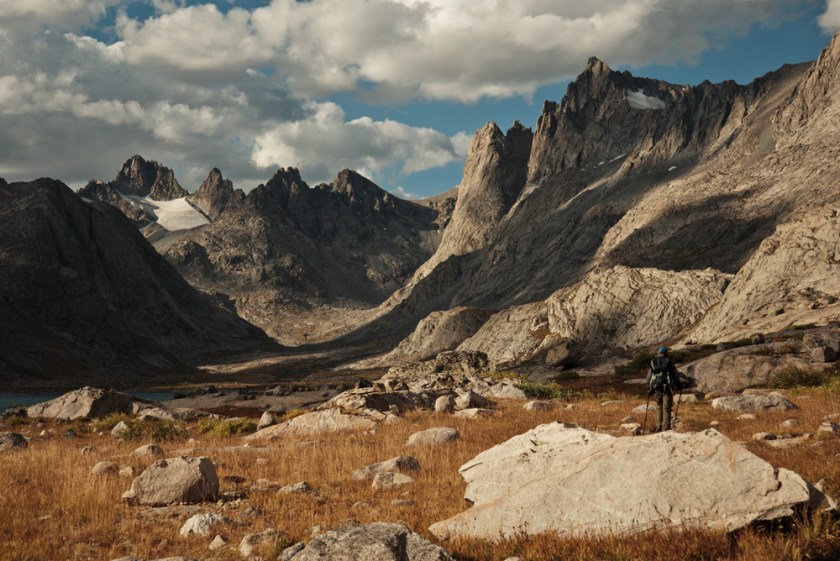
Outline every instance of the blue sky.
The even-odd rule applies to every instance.
[[[533,128],[545,99],[560,101],[568,83],[594,54],[618,70],[684,84],[733,79],[743,84],[784,64],[815,59],[840,23],[840,0],[708,0],[693,2],[674,0],[524,0],[514,3],[497,0],[249,0],[4,0],[0,5],[0,177],[12,181],[52,175],[77,188],[93,177],[111,178],[121,163],[135,152],[168,165],[186,188],[193,191],[214,165],[246,191],[269,178],[277,167],[296,166],[311,185],[328,181],[345,166],[356,169],[387,189],[407,197],[429,196],[458,185],[472,133],[492,119],[505,129],[517,119]]]

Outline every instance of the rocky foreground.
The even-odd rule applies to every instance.
[[[300,561],[312,559],[407,560],[502,559],[524,551],[527,559],[549,559],[553,547],[585,548],[587,543],[628,543],[651,532],[705,536],[705,556],[732,530],[751,533],[758,523],[837,516],[833,497],[840,493],[840,402],[833,377],[825,387],[781,392],[755,388],[740,392],[693,393],[682,396],[675,431],[646,435],[652,423],[644,399],[616,393],[599,397],[568,392],[559,399],[529,400],[535,384],[486,370],[486,355],[452,353],[408,368],[393,369],[379,380],[337,393],[318,406],[281,413],[266,411],[260,419],[228,418],[194,409],[141,401],[115,391],[86,387],[42,404],[6,412],[0,443],[5,468],[0,473],[0,487],[17,489],[0,506],[2,518],[18,520],[6,539],[13,558],[144,559],[276,559]],[[26,536],[51,520],[67,528],[69,538],[32,543]],[[762,543],[791,538],[807,549],[817,537],[800,534],[765,534]],[[838,553],[840,536],[828,529],[827,541]],[[757,546],[747,539],[732,551]]]

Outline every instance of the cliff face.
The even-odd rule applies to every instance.
[[[62,183],[48,179],[0,186],[0,255],[4,264],[0,285],[0,298],[4,311],[0,320],[0,382],[22,386],[34,381],[64,385],[103,381],[128,385],[153,377],[164,382],[192,372],[197,361],[211,354],[239,352],[271,347],[270,341],[260,330],[214,304],[210,299],[190,287],[118,210],[99,202],[87,204]],[[119,380],[114,379],[114,371],[122,373]]]
[[[135,155],[124,163],[111,184],[115,189],[124,194],[146,197],[159,201],[166,201],[184,197],[188,194],[178,183],[172,170],[154,161],[146,161],[140,155]]]
[[[218,168],[213,168],[206,179],[201,184],[195,194],[189,196],[188,200],[203,211],[211,220],[215,220],[224,210],[227,205],[235,198],[235,194],[232,182],[224,178],[221,172]]]

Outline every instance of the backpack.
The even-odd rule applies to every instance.
[[[667,356],[657,355],[651,361],[651,372],[649,384],[649,389],[653,391],[660,392],[665,391],[666,388],[670,386],[669,371],[670,360]]]

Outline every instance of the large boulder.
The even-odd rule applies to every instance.
[[[132,413],[134,398],[129,395],[111,390],[86,386],[80,389],[69,392],[52,400],[33,405],[27,408],[27,416],[34,417],[65,419],[92,418],[103,417],[112,413]]]
[[[0,435],[0,451],[21,448],[28,448],[28,441],[23,435],[12,432],[2,432]]]
[[[398,456],[388,460],[369,465],[354,471],[353,475],[353,479],[361,481],[374,479],[378,475],[384,473],[392,473],[408,471],[415,471],[421,468],[417,459],[411,456]]]
[[[733,412],[746,412],[760,410],[785,410],[798,408],[798,407],[780,394],[775,393],[753,395],[727,396],[717,398],[712,401],[712,407],[719,410]]]
[[[327,410],[309,412],[279,424],[267,427],[245,437],[246,440],[257,440],[261,439],[270,440],[286,437],[310,437],[325,433],[345,431],[363,431],[373,429],[376,425],[376,421],[362,416],[346,414],[337,409],[325,409]]]
[[[465,498],[474,505],[468,510],[429,527],[437,537],[469,537],[489,539],[547,532],[573,536],[625,535],[666,528],[696,528],[716,530],[733,530],[759,520],[770,520],[792,514],[795,507],[809,503],[809,485],[794,472],[776,468],[713,429],[697,433],[668,432],[638,437],[618,437],[589,431],[573,425],[554,423],[538,426],[482,453],[459,469],[467,484]]]
[[[321,561],[328,559],[347,561],[451,561],[451,556],[443,549],[399,524],[378,522],[366,525],[352,525],[322,534],[309,542],[306,547],[291,557],[290,561]]]
[[[214,466],[210,459],[203,457],[196,458],[181,456],[157,461],[146,469],[141,475],[134,480],[129,491],[123,493],[123,499],[130,503],[154,506],[160,506],[185,503],[197,503],[216,500],[219,494],[219,480]]]
[[[697,390],[704,392],[716,391],[727,392],[738,392],[750,387],[763,386],[767,384],[773,372],[785,368],[811,369],[810,361],[790,353],[788,343],[770,343],[736,348],[716,353],[693,362],[684,367],[683,371],[697,381]]]

